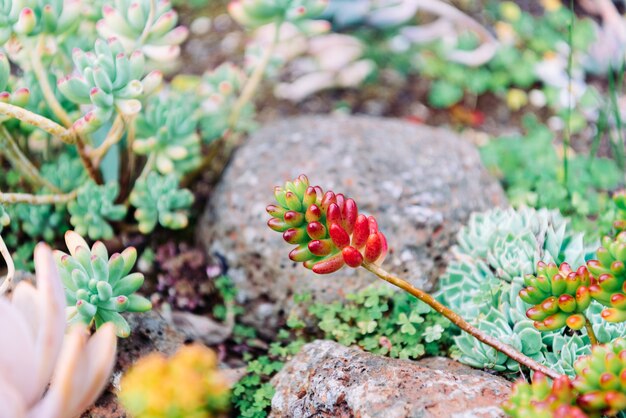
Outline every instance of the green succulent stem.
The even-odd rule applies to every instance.
[[[36,195],[25,193],[4,193],[0,192],[0,203],[13,204],[25,203],[32,205],[44,205],[66,203],[75,199],[77,195],[77,190],[66,194],[56,194]]]
[[[458,314],[437,301],[436,299],[426,292],[413,286],[406,281],[388,272],[379,266],[368,262],[364,261],[362,266],[383,280],[409,293],[428,305],[436,311],[441,314],[464,331],[468,333],[481,342],[492,347],[503,354],[537,372],[540,372],[553,379],[557,379],[560,374],[528,357],[514,348],[494,338],[473,326],[466,321]]]
[[[272,41],[263,56],[261,61],[257,66],[248,80],[247,80],[241,93],[234,105],[230,114],[228,122],[230,128],[233,129],[236,125],[242,111],[245,106],[253,97],[261,82],[279,40],[282,21],[277,21],[275,24],[275,29]]]
[[[42,93],[48,105],[55,115],[68,129],[72,126],[73,122],[65,110],[56,97],[52,88],[49,82],[47,72],[43,64],[41,59],[45,46],[45,39],[43,35],[39,35],[37,42],[37,45],[35,49],[31,51],[30,56],[32,68],[34,73],[41,88]]]
[[[0,253],[4,259],[6,263],[7,267],[7,272],[6,276],[4,280],[0,286],[0,295],[4,294],[8,289],[12,283],[15,272],[15,266],[11,254],[6,245],[0,234]]]
[[[598,341],[594,331],[591,323],[584,313],[583,316],[585,319],[585,328],[587,332],[587,334],[592,345],[593,346],[598,345]]]
[[[2,144],[2,154],[4,154],[16,170],[20,171],[26,180],[34,186],[44,187],[54,192],[60,192],[60,190],[41,175],[38,170],[22,152],[10,133],[5,126],[0,125],[0,144]]]
[[[18,106],[7,103],[0,102],[0,113],[9,117],[17,119],[43,130],[52,135],[58,138],[64,143],[72,145],[76,143],[77,137],[71,129],[68,129],[49,119]]]

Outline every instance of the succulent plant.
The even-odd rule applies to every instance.
[[[21,223],[19,227],[29,236],[36,239],[41,238],[49,242],[53,241],[57,234],[68,229],[65,207],[64,205],[35,205],[21,204],[15,206],[15,211],[17,218]]]
[[[70,255],[60,251],[55,251],[55,257],[65,289],[67,303],[71,305],[68,309],[67,315],[69,323],[81,323],[94,326],[98,328],[109,322],[115,326],[116,334],[121,337],[127,337],[130,333],[129,325],[120,313],[125,312],[144,312],[151,309],[151,303],[145,298],[134,293],[143,285],[144,279],[142,273],[129,273],[137,260],[137,253],[134,247],[129,247],[121,253],[115,253],[109,258],[108,252],[104,244],[98,241],[90,248],[83,238],[73,230],[65,233],[65,239]]]
[[[566,326],[575,330],[581,329],[586,323],[584,312],[589,306],[591,302],[591,295],[589,289],[593,279],[586,267],[582,266],[575,271],[566,263],[562,263],[558,268],[554,263],[546,264],[539,261],[536,275],[527,275],[524,279],[524,287],[519,294],[523,301],[534,306],[526,312],[527,317],[535,321],[533,326],[542,331],[554,331]]]
[[[586,418],[587,416],[582,410],[575,405],[576,398],[576,394],[570,380],[567,376],[562,376],[550,384],[545,376],[540,373],[535,373],[531,384],[527,383],[523,380],[518,382],[514,385],[512,393],[509,398],[502,406],[503,410],[510,416],[514,418],[524,418],[528,417],[547,418]]]
[[[155,161],[155,167],[162,174],[167,175],[173,173],[181,176],[193,170],[199,165],[201,153],[200,144],[200,138],[197,132],[198,118],[197,106],[193,100],[180,96],[173,96],[167,97],[154,97],[148,104],[144,112],[137,119],[137,137],[133,144],[133,151],[140,155],[153,154]]]
[[[378,264],[382,263],[387,253],[387,244],[385,236],[379,231],[375,217],[358,214],[357,206],[353,199],[347,198],[342,194],[336,194],[331,191],[324,193],[320,186],[311,187],[307,176],[301,175],[292,182],[287,182],[284,187],[276,187],[274,193],[278,205],[270,205],[265,209],[273,217],[267,222],[270,228],[283,234],[283,239],[290,244],[298,244],[289,254],[290,260],[301,262],[308,268],[319,274],[328,274],[336,271],[345,265],[355,268],[366,262]]]
[[[171,229],[182,229],[188,225],[188,210],[194,199],[193,194],[187,189],[179,189],[178,178],[173,174],[162,176],[152,171],[145,179],[137,181],[130,197],[130,203],[136,207],[135,216],[138,222],[140,232],[146,234],[152,231],[158,222],[161,226]]]
[[[232,17],[240,24],[248,27],[255,28],[271,23],[291,22],[296,24],[319,16],[327,6],[328,0],[294,0],[290,1],[278,0],[234,0],[229,3],[228,10]]]
[[[597,260],[590,260],[587,264],[589,271],[596,277],[596,281],[589,288],[592,297],[607,308],[601,313],[603,319],[610,322],[622,322],[626,321],[626,290],[624,287],[626,280],[626,268],[624,264],[626,261],[626,232],[620,232],[614,240],[609,237],[605,237],[602,241],[602,245],[596,252]]]
[[[528,306],[518,296],[524,285],[523,275],[534,273],[534,267],[539,260],[545,263],[561,263],[565,261],[575,265],[582,265],[592,252],[584,243],[582,235],[573,233],[564,218],[556,211],[523,208],[518,210],[508,209],[496,209],[472,215],[467,225],[459,232],[453,252],[455,256],[440,280],[439,299],[450,308],[464,313],[465,318],[491,335],[501,336],[525,354],[558,370],[572,374],[570,353],[578,353],[590,345],[587,336],[582,337],[583,347],[573,344],[566,349],[557,351],[555,347],[563,348],[565,344],[558,333],[538,331],[526,316]],[[460,361],[474,366],[516,371],[519,365],[504,356],[499,356],[490,348],[472,338],[461,335],[455,338],[460,350]],[[511,254],[499,254],[498,250],[509,247],[498,244],[504,241],[516,241],[530,248],[532,238],[533,251],[510,248]],[[624,329],[620,328],[599,338],[603,341]],[[503,260],[514,260],[514,256],[523,258],[510,267]],[[589,309],[598,309],[592,302]],[[594,330],[599,325],[594,321]]]
[[[27,36],[33,36],[43,33],[61,35],[78,25],[81,9],[81,0],[0,0],[0,45],[4,44],[13,34]]]
[[[201,99],[201,107],[203,116],[200,120],[200,124],[203,141],[208,143],[223,136],[228,132],[229,126],[228,120],[231,110],[235,103],[246,78],[244,72],[239,68],[231,63],[224,63],[215,69],[204,74],[200,83],[199,92]],[[252,104],[248,103],[243,109],[234,129],[239,132],[248,132],[255,126],[253,121],[254,111]]]
[[[11,69],[7,56],[0,51],[0,102],[20,106],[25,106],[28,102],[30,98],[30,90],[24,87],[18,88],[11,92]],[[10,118],[4,115],[0,115],[0,123],[4,122],[10,119]]]
[[[156,0],[154,11],[151,11],[151,0],[115,0],[113,5],[104,5],[102,9],[103,19],[97,23],[97,29],[100,36],[106,39],[113,37],[117,38],[123,45],[126,52],[130,53],[137,49],[143,52],[147,58],[154,61],[160,66],[172,63],[180,54],[180,45],[188,37],[188,29],[183,26],[176,27],[178,20],[178,15],[169,0]]]
[[[57,160],[53,163],[46,163],[41,166],[41,171],[42,175],[60,190],[63,192],[68,193],[78,188],[86,180],[86,173],[83,165],[78,157],[72,157],[66,153],[64,153],[59,155]]]
[[[119,397],[125,409],[135,418],[165,417],[184,417],[211,418],[221,416],[228,410],[230,394],[228,382],[224,374],[219,370],[217,357],[213,351],[199,343],[180,347],[174,355],[169,358],[160,353],[153,353],[139,359],[122,378]]]
[[[622,231],[626,230],[626,190],[620,190],[613,195],[613,201],[617,209],[617,212],[613,224],[614,228],[618,231]]]
[[[144,77],[145,58],[141,52],[136,51],[127,56],[122,45],[116,38],[112,38],[107,41],[96,40],[93,52],[85,52],[79,49],[74,50],[73,59],[77,73],[59,80],[58,87],[62,94],[75,103],[83,105],[92,105],[93,109],[74,123],[74,129],[80,132],[92,132],[111,119],[115,112],[129,116],[136,115],[141,109],[141,103],[138,99],[152,91],[160,84],[162,77],[161,72],[153,71]]]
[[[581,357],[574,366],[577,375],[573,382],[574,387],[580,393],[577,400],[578,405],[585,411],[591,414],[612,416],[623,410],[626,410],[626,395],[624,381],[626,377],[626,340],[619,338],[609,344],[594,346],[590,355]]]
[[[36,288],[26,281],[20,282],[13,291],[11,300],[0,298],[0,327],[3,344],[3,355],[0,361],[0,378],[4,385],[0,400],[3,415],[11,418],[44,417],[72,418],[78,416],[95,401],[108,382],[115,360],[116,340],[112,324],[103,326],[90,338],[82,327],[72,328],[67,335],[64,311],[65,304],[62,284],[50,249],[44,244],[39,244],[35,250]]]
[[[113,235],[113,230],[109,223],[109,220],[116,221],[123,219],[126,214],[126,207],[123,205],[116,205],[114,202],[117,197],[119,187],[117,183],[110,182],[105,185],[97,185],[91,181],[87,181],[78,191],[76,200],[71,201],[68,205],[68,210],[71,216],[70,221],[74,227],[78,234],[87,236],[92,239],[110,239]]]

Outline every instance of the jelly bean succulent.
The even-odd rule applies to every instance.
[[[535,373],[531,384],[521,381],[514,385],[512,393],[506,402],[502,406],[503,410],[510,416],[514,418],[536,417],[539,418],[586,418],[585,413],[575,405],[576,395],[572,383],[567,376],[560,376],[551,384],[543,374],[539,373]]]
[[[305,267],[319,274],[327,274],[335,272],[345,265],[355,268],[361,266],[364,262],[381,264],[387,254],[387,242],[385,237],[378,229],[378,225],[374,217],[359,214],[355,200],[330,191],[324,193],[320,187],[311,187],[306,176],[301,175],[292,182],[287,182],[284,187],[275,187],[274,194],[278,204],[267,206],[267,212],[274,217],[268,222],[268,226],[275,231],[283,233],[283,238],[288,244],[298,244],[288,255],[291,260],[303,263]]]
[[[177,177],[172,174],[164,177],[152,171],[145,180],[139,180],[130,196],[130,203],[137,208],[134,213],[141,233],[150,233],[158,223],[163,226],[170,229],[178,229],[185,228],[188,224],[188,211],[194,199],[193,194],[187,189],[179,189]]]
[[[186,228],[191,196],[182,187],[191,183],[208,167],[219,167],[215,160],[226,161],[243,134],[254,128],[253,96],[263,80],[277,41],[268,44],[261,60],[252,62],[244,72],[228,62],[216,69],[208,69],[203,78],[181,74],[179,79],[195,79],[194,89],[178,89],[175,82],[163,79],[162,71],[180,67],[180,48],[189,33],[180,23],[172,2],[165,0],[0,0],[0,174],[0,201],[13,216],[12,227],[4,232],[14,254],[26,254],[25,260],[31,259],[34,238],[44,238],[51,242],[70,228],[93,240],[111,238],[122,229],[138,230],[148,233],[157,228]],[[284,17],[297,19],[311,16],[319,8],[311,6],[303,15],[288,2],[281,1],[267,8],[263,21],[275,20],[277,32]],[[316,2],[301,2],[305,8]],[[152,190],[159,190],[164,196],[156,196]]]
[[[529,319],[535,320],[534,326],[541,331],[554,331],[566,326],[575,330],[581,329],[587,322],[584,313],[591,303],[591,296],[589,288],[593,278],[585,266],[581,266],[577,271],[573,271],[568,263],[562,263],[558,268],[554,263],[546,264],[539,261],[536,275],[527,275],[524,279],[524,287],[519,293],[521,299],[528,304],[534,305],[526,313]]]
[[[185,417],[210,418],[224,416],[229,404],[229,388],[225,376],[217,368],[218,363],[216,353],[199,343],[181,347],[170,359],[156,352],[139,359],[121,379],[119,397],[124,407],[133,417],[140,418],[163,417],[181,418]]]
[[[300,262],[307,268],[318,274],[329,274],[337,271],[346,265],[353,268],[363,267],[380,278],[398,287],[419,299],[444,316],[464,331],[491,348],[499,355],[506,356],[534,370],[556,379],[559,374],[520,352],[518,347],[514,347],[499,340],[485,331],[469,323],[458,314],[441,303],[428,293],[411,285],[406,281],[384,270],[381,266],[387,252],[387,240],[378,228],[378,224],[374,217],[359,214],[356,202],[342,194],[330,191],[324,192],[320,186],[311,186],[308,179],[304,174],[294,180],[286,182],[284,187],[277,186],[274,191],[276,202],[265,209],[272,217],[267,224],[272,230],[282,233],[284,239],[287,243],[297,245],[288,255],[293,262]]]
[[[104,244],[98,241],[90,248],[83,238],[75,232],[69,230],[64,237],[70,254],[59,251],[55,251],[55,257],[65,289],[67,302],[70,306],[67,311],[67,315],[69,323],[81,323],[98,328],[107,323],[111,323],[115,326],[116,334],[121,337],[127,337],[130,333],[130,326],[120,313],[127,312],[144,312],[151,309],[151,303],[145,298],[134,293],[143,285],[144,279],[142,273],[130,273],[137,258],[137,252],[132,246],[119,253],[115,253],[110,257]]]
[[[610,322],[622,322],[626,321],[626,291],[625,287],[626,279],[626,269],[624,265],[626,261],[626,232],[620,232],[616,238],[605,237],[602,242],[602,246],[596,252],[597,260],[590,260],[587,264],[588,269],[597,279],[595,283],[590,287],[591,296],[607,308],[601,314],[603,319]]]

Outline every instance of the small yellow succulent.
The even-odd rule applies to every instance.
[[[229,389],[226,379],[217,369],[217,358],[213,351],[200,344],[194,344],[180,348],[170,359],[159,353],[152,353],[139,360],[122,379],[119,399],[132,417],[139,418],[155,418],[159,417],[178,418],[210,418],[219,417],[227,410],[229,399]]]

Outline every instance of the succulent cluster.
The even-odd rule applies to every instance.
[[[328,274],[336,271],[345,265],[355,268],[361,266],[364,262],[381,264],[387,254],[387,244],[385,236],[379,231],[375,218],[358,213],[357,205],[353,199],[329,191],[325,193],[319,186],[311,187],[307,176],[301,175],[292,182],[287,182],[284,187],[277,186],[273,192],[278,205],[269,205],[266,210],[272,217],[268,223],[270,228],[283,234],[284,241],[298,246],[289,253],[290,259],[296,262],[302,262],[304,266],[319,274]]]
[[[590,286],[593,279],[586,267],[582,266],[575,271],[566,263],[562,263],[558,268],[554,263],[546,264],[539,261],[536,275],[527,275],[524,279],[524,287],[519,294],[523,301],[534,306],[527,310],[526,316],[535,321],[534,326],[541,331],[555,331],[567,325],[571,329],[578,330],[582,328],[586,322],[584,311],[590,306],[591,300]]]
[[[137,137],[133,144],[133,151],[140,155],[151,155],[154,160],[155,170],[164,175],[174,174],[181,176],[195,169],[200,164],[201,150],[201,142],[197,131],[199,115],[198,108],[195,101],[182,96],[176,96],[172,94],[165,97],[155,97],[149,101],[144,112],[137,119]]]
[[[169,65],[177,59],[180,53],[180,45],[188,37],[188,29],[183,26],[176,26],[178,22],[178,15],[169,0],[115,0],[113,5],[104,5],[102,9],[103,18],[97,24],[97,32],[105,39],[115,37],[121,42],[126,52],[130,53],[136,50],[142,51],[147,58],[155,62],[160,67]]]
[[[50,33],[60,35],[77,26],[81,11],[81,4],[80,0],[65,1],[61,0],[54,0],[45,2],[40,0],[0,0],[0,46],[6,42],[12,35],[25,36],[34,36],[43,33]]]
[[[226,377],[217,369],[218,361],[214,352],[202,345],[193,344],[181,347],[170,359],[156,352],[139,359],[123,377],[120,383],[121,389],[119,397],[125,409],[135,418],[167,417],[180,418],[184,417],[199,418],[211,418],[220,416],[228,410],[230,393]]]
[[[624,380],[626,375],[626,340],[618,338],[608,344],[594,346],[589,354],[581,356],[574,364],[575,376],[572,381],[568,376],[561,376],[550,384],[542,373],[535,373],[532,384],[521,381],[516,384],[510,397],[502,406],[506,413],[515,418],[532,416],[544,417],[581,418],[607,416],[614,416],[621,412],[626,410],[626,396]]]
[[[229,12],[234,19],[239,23],[245,26],[255,28],[272,23],[281,23],[287,21],[297,24],[316,17],[322,13],[327,6],[329,0],[295,0],[291,1],[277,0],[236,0],[229,3]]]
[[[591,296],[607,308],[601,314],[603,319],[610,322],[622,322],[626,321],[626,290],[624,286],[626,282],[626,268],[624,264],[626,261],[626,232],[620,232],[616,238],[605,237],[602,241],[602,245],[596,252],[597,260],[591,260],[587,263],[587,267],[597,279],[595,283],[590,287]]]
[[[528,417],[547,418],[586,418],[585,413],[575,405],[576,396],[571,380],[566,376],[562,376],[555,380],[551,385],[543,374],[539,373],[535,373],[531,384],[521,381],[514,385],[512,393],[506,402],[502,406],[505,412],[510,416],[514,418],[524,418]]]
[[[0,378],[3,382],[2,411],[3,416],[15,418],[34,417],[48,417],[69,418],[80,416],[97,398],[107,384],[114,365],[117,341],[111,324],[102,327],[91,337],[82,326],[67,330],[64,312],[65,303],[62,285],[50,248],[40,243],[35,250],[36,287],[27,281],[22,281],[13,289],[12,298],[0,297],[0,333],[3,343],[3,355],[0,361]]]
[[[130,203],[136,207],[135,214],[140,232],[146,234],[152,231],[158,223],[162,226],[171,229],[178,229],[185,228],[188,224],[188,211],[194,199],[193,194],[187,189],[180,189],[177,177],[173,174],[162,176],[155,172],[151,172],[145,179],[138,180],[130,196]]]
[[[608,344],[593,347],[591,354],[580,358],[575,364],[576,375],[573,384],[579,394],[577,401],[578,405],[588,413],[596,415],[614,415],[621,411],[626,409],[626,385],[624,381],[626,377],[626,340],[619,338]]]
[[[6,55],[0,49],[0,102],[6,103],[19,106],[24,106],[28,103],[30,96],[30,91],[24,87],[18,88],[11,92],[11,70],[9,61]],[[10,118],[0,114],[0,122],[4,122]]]
[[[613,201],[617,209],[615,220],[613,223],[613,227],[618,231],[622,231],[626,230],[626,190],[620,190],[613,195]]]
[[[439,299],[450,308],[463,313],[465,318],[489,334],[500,338],[530,357],[568,375],[573,375],[573,364],[578,355],[589,353],[589,341],[587,336],[563,337],[560,332],[541,332],[534,327],[534,322],[526,317],[527,306],[518,295],[524,286],[524,275],[533,274],[538,262],[561,264],[566,260],[574,265],[583,265],[594,251],[584,244],[582,235],[573,233],[566,221],[557,211],[539,210],[523,208],[518,210],[508,209],[494,209],[486,212],[473,214],[468,223],[458,234],[454,257],[440,281]],[[466,334],[455,337],[459,361],[481,368],[491,368],[502,371],[518,371],[518,364]],[[607,342],[626,331],[623,324],[615,324],[610,327],[600,326],[602,322],[595,313],[601,306],[593,300],[588,308],[589,318],[600,341]],[[514,241],[520,243],[522,248],[505,245]]]
[[[93,108],[81,118],[74,123],[75,130],[82,133],[93,132],[111,119],[115,112],[128,116],[135,116],[141,109],[142,105],[139,99],[153,91],[160,84],[162,76],[160,72],[154,71],[145,76],[145,59],[142,53],[138,51],[127,54],[121,42],[114,37],[106,41],[99,39],[95,42],[94,51],[85,52],[79,49],[74,50],[73,59],[77,73],[61,79],[58,84],[58,88],[67,98],[75,103],[85,105],[91,105]]]
[[[110,239],[113,235],[113,229],[108,221],[118,221],[124,218],[126,214],[126,206],[119,204],[114,204],[119,192],[119,188],[117,183],[111,182],[104,185],[98,185],[91,181],[87,181],[78,190],[76,200],[71,201],[68,205],[68,210],[71,216],[70,221],[78,234],[86,236],[92,239]]]
[[[122,316],[121,312],[144,312],[151,309],[151,303],[145,298],[134,293],[143,285],[144,279],[142,273],[130,273],[137,258],[137,252],[132,246],[120,253],[115,253],[109,258],[108,252],[104,244],[98,241],[90,248],[80,235],[72,231],[68,231],[64,237],[70,254],[59,251],[55,251],[55,257],[65,289],[67,302],[70,306],[67,313],[69,323],[81,323],[98,328],[104,324],[110,322],[114,325],[118,336],[127,337],[130,333],[130,326]]]

